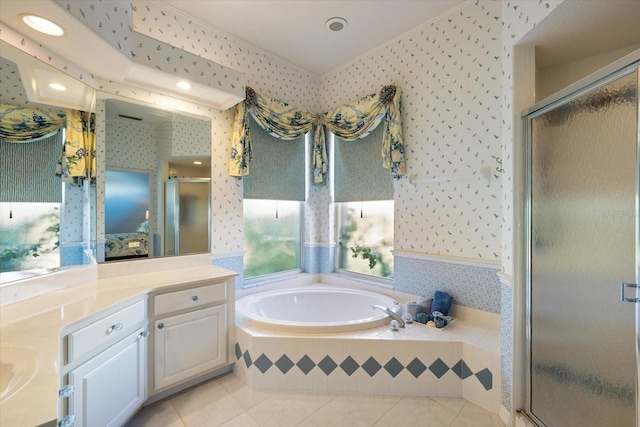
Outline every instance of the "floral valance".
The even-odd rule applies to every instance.
[[[249,124],[249,113],[260,126],[271,135],[280,139],[295,139],[311,131],[316,119],[314,114],[307,111],[298,109],[282,101],[265,97],[258,94],[252,89],[247,87],[245,100],[237,105],[232,139],[230,168],[229,172],[231,176],[244,176],[249,174],[249,163],[252,159],[251,138]]]
[[[228,173],[232,176],[244,176],[249,174],[249,163],[252,159],[251,140],[249,125],[249,114],[270,134],[281,139],[293,139],[308,133],[315,125],[314,138],[314,146],[312,162],[314,175],[314,183],[323,183],[328,170],[326,148],[325,127],[342,139],[351,140],[366,137],[382,122],[384,128],[381,154],[384,167],[390,169],[394,178],[406,174],[401,117],[401,90],[392,85],[382,88],[379,93],[371,94],[353,103],[341,106],[329,112],[318,115],[294,107],[285,102],[261,96],[252,89],[247,87],[245,100],[237,105],[231,144],[231,159]]]
[[[57,169],[56,174],[61,176],[64,181],[72,181],[79,178],[92,179],[96,178],[96,172],[97,168],[95,155],[96,151],[95,126],[95,114],[76,110],[67,110],[66,121],[66,131],[64,145]]]
[[[15,143],[24,143],[36,141],[50,136],[65,125],[65,114],[59,110],[53,109],[20,107],[2,103],[0,106],[0,138],[2,141]]]
[[[38,141],[51,136],[61,129],[65,130],[64,146],[60,147],[61,153],[55,173],[60,176],[65,183],[80,179],[90,179],[96,177],[95,140],[95,114],[76,110],[64,110],[43,107],[31,108],[15,106],[2,103],[0,107],[0,141],[16,143],[26,143]]]
[[[335,135],[345,140],[353,140],[366,137],[380,124],[384,125],[381,153],[384,168],[390,169],[393,177],[403,176],[406,172],[401,116],[401,90],[395,86],[390,85],[382,88],[380,92],[366,96],[355,102],[338,107],[331,111],[323,114],[321,122]],[[314,174],[314,179],[316,183],[324,181],[325,172],[320,176],[319,171],[324,167],[318,163],[319,158],[315,156],[313,160]]]

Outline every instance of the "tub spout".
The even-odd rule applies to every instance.
[[[371,304],[373,309],[378,309],[384,312],[390,316],[390,317],[398,322],[398,326],[402,328],[406,327],[405,326],[405,323],[403,319],[399,316],[392,310],[390,308],[375,304]]]

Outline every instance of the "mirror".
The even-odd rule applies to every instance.
[[[210,118],[180,113],[100,92],[97,115],[104,111],[105,174],[104,191],[97,192],[104,195],[104,218],[98,218],[98,262],[105,262],[210,252],[210,235],[211,123]]]
[[[0,139],[1,178],[0,186],[0,285],[76,265],[95,262],[90,250],[95,248],[95,215],[90,214],[95,207],[95,187],[85,180],[78,184],[64,183],[54,173],[63,148],[64,134],[62,130],[53,130],[44,138],[31,139],[32,142],[7,142],[4,132]],[[29,114],[36,123],[50,122],[57,118],[63,124],[67,109],[90,112],[95,103],[95,90],[65,74],[0,40],[0,100],[3,118],[9,117],[9,111],[25,114],[32,109],[38,111],[37,115]],[[25,124],[12,115],[12,129]],[[66,90],[55,90],[50,87],[50,83],[60,83]]]

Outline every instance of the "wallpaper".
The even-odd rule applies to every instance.
[[[21,78],[19,74],[18,69],[15,63],[3,57],[0,57],[0,85],[2,89],[0,91],[0,102],[17,106],[26,105],[28,101]]]
[[[488,185],[476,180],[465,180],[410,186],[406,179],[397,182],[395,188],[396,227],[394,249],[414,252],[494,260],[500,260],[500,211],[501,177],[495,170],[495,160],[491,157],[500,155],[500,35],[501,30],[500,3],[483,1],[470,4],[442,18],[432,21],[339,69],[322,78],[322,106],[327,109],[377,90],[384,84],[397,84],[403,91],[403,130],[408,161],[408,174],[416,174],[419,178],[456,176],[477,173],[481,167],[492,167],[494,178]]]
[[[209,156],[211,152],[211,121],[180,115],[174,115],[171,122],[172,147],[172,155],[177,156]]]
[[[130,58],[132,57],[132,46],[131,27],[133,3],[129,1],[122,0],[101,2],[97,1],[54,0],[63,7],[70,13],[82,20],[86,25],[111,45],[118,49],[123,54]]]
[[[504,270],[508,275],[513,275],[513,209],[513,161],[512,157],[513,147],[513,126],[514,114],[512,110],[513,94],[513,60],[512,56],[513,48],[523,37],[531,29],[560,4],[562,0],[539,0],[535,2],[517,1],[502,1],[502,14],[504,22],[502,30],[502,54],[505,58],[502,62],[502,118],[503,122],[502,131],[502,144],[501,151],[502,164],[505,170],[505,178],[504,191],[502,195],[502,250],[505,255],[502,265]]]
[[[127,119],[119,119],[107,120],[107,124],[106,143],[107,141],[106,160],[107,167],[116,167],[121,168],[150,170],[154,169],[156,154],[156,130],[148,125]]]

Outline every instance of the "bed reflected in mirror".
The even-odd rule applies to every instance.
[[[105,261],[121,260],[139,258],[147,258],[150,252],[153,253],[149,237],[150,187],[150,171],[145,172],[118,170],[107,170],[105,176]]]

